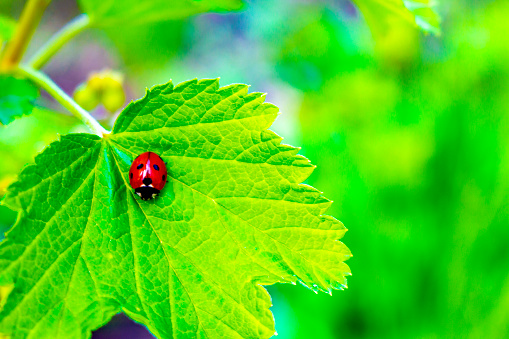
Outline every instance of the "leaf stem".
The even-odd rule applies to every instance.
[[[0,70],[7,71],[13,69],[18,65],[25,52],[27,47],[44,12],[44,11],[51,1],[52,0],[28,0],[23,10],[17,27],[13,37],[8,43],[0,61]]]
[[[88,15],[82,14],[73,19],[58,31],[30,60],[28,64],[31,68],[38,69],[42,68],[61,47],[78,34],[90,26],[91,21]]]
[[[52,97],[89,127],[93,132],[101,137],[110,133],[110,132],[103,128],[96,119],[92,117],[89,113],[80,106],[70,97],[55,83],[45,74],[32,68],[20,66],[17,68],[17,72],[31,80],[40,87],[50,94]]]

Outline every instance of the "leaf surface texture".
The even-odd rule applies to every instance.
[[[0,313],[0,332],[16,338],[88,338],[92,330],[102,326],[115,314],[122,311],[135,320],[144,324],[159,338],[270,338],[274,333],[274,320],[270,310],[271,300],[263,285],[279,282],[300,282],[315,290],[328,291],[343,288],[350,270],[344,262],[351,254],[340,240],[346,230],[340,222],[324,214],[330,203],[319,191],[302,183],[315,168],[293,147],[281,144],[282,139],[267,129],[277,116],[278,108],[265,102],[261,93],[249,93],[246,85],[236,85],[220,88],[217,80],[193,80],[174,87],[171,83],[152,88],[144,98],[130,104],[120,115],[111,134],[104,139],[89,134],[69,134],[52,144],[22,171],[18,181],[11,186],[3,203],[19,212],[18,221],[0,247],[0,286],[13,286]],[[157,152],[167,164],[169,180],[159,197],[150,201],[141,201],[128,184],[128,172],[132,159],[146,151]]]

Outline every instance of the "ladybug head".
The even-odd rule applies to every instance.
[[[156,197],[159,193],[160,191],[152,187],[148,186],[143,186],[135,189],[136,194],[138,194],[141,198],[143,200],[149,200]]]

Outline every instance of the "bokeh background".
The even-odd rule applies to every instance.
[[[240,82],[250,84],[252,91],[268,92],[267,99],[282,110],[273,128],[287,143],[302,147],[301,153],[318,166],[308,182],[334,201],[329,213],[344,222],[349,231],[343,239],[355,255],[348,261],[353,273],[347,290],[317,295],[303,286],[279,285],[268,287],[273,299],[273,309],[279,339],[388,338],[501,338],[509,337],[509,152],[509,5],[508,1],[450,0],[437,4],[442,21],[442,36],[425,35],[407,22],[391,17],[384,32],[373,34],[358,9],[348,0],[303,1],[291,0],[251,0],[241,12],[229,14],[206,14],[179,21],[87,31],[71,42],[45,67],[45,71],[70,94],[92,72],[108,68],[123,72],[128,100],[143,96],[145,88],[172,79],[176,83],[193,78],[221,78],[221,85]],[[35,113],[0,129],[0,196],[22,167],[59,134],[88,130],[46,97],[41,99]],[[52,34],[80,12],[74,1],[56,0],[49,7],[27,55],[31,54]],[[108,326],[96,332],[93,338],[151,338],[144,328],[119,315]],[[19,16],[23,1],[1,0],[0,13]],[[6,231],[14,221],[14,213],[0,206],[0,227]],[[100,107],[92,113],[108,126],[114,117]]]

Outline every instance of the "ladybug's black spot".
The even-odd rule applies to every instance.
[[[155,164],[154,166],[153,164],[154,169],[159,171],[159,166]]]
[[[133,179],[133,173],[131,171],[130,175],[130,179]]]
[[[137,167],[137,169],[141,169],[144,165],[143,164],[139,164]]]
[[[166,179],[166,175],[163,175],[162,178],[163,181],[167,180]]]
[[[152,184],[152,179],[147,177],[148,178],[145,178],[142,180],[143,184],[147,186],[151,184]]]

